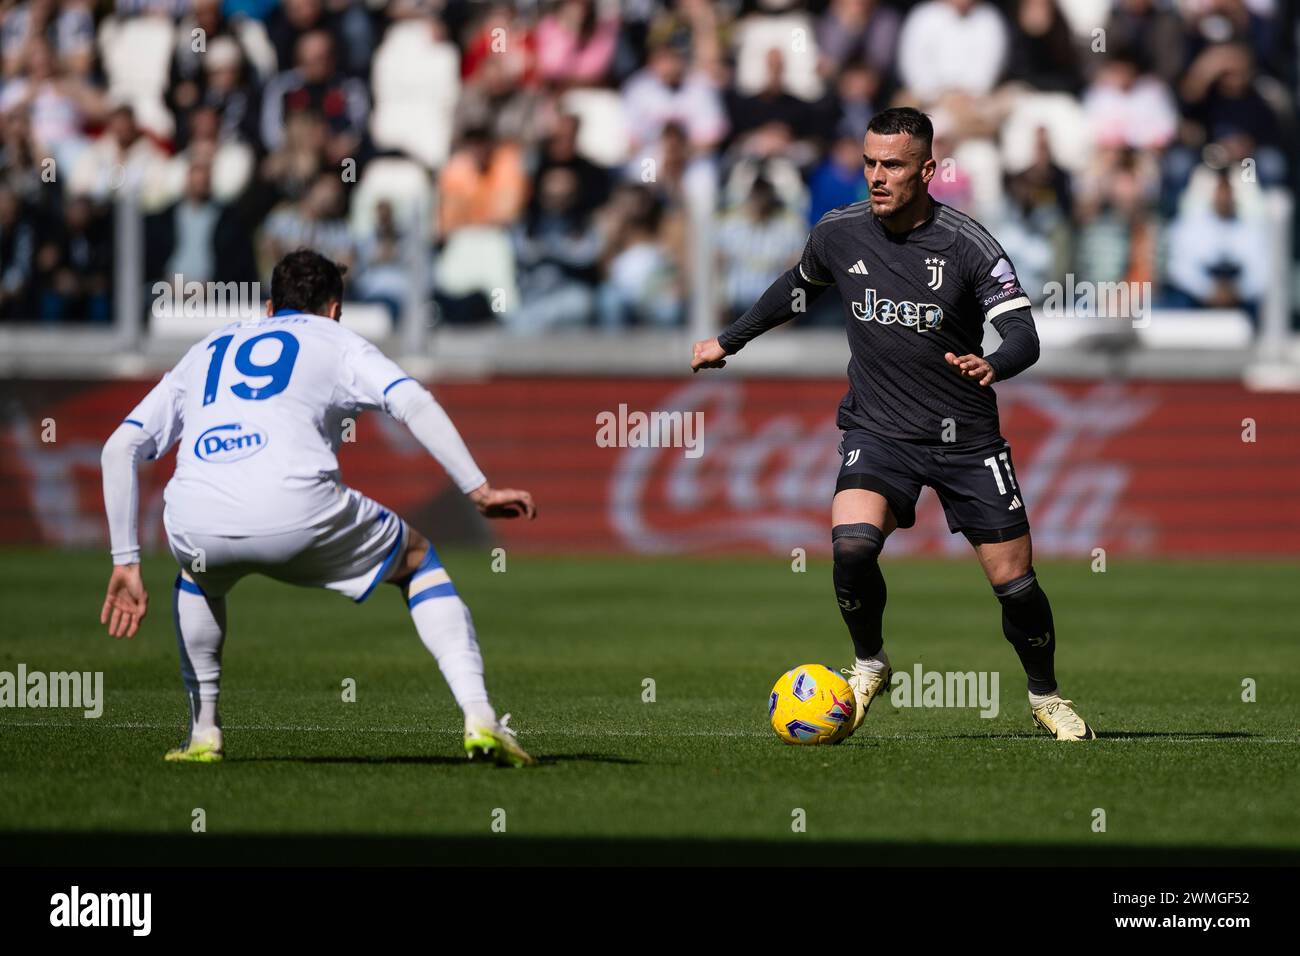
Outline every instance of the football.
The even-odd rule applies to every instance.
[[[801,745],[840,743],[851,733],[856,702],[851,688],[843,677],[824,665],[806,664],[791,669],[780,677],[771,691],[769,702],[769,718],[774,731],[785,743]]]

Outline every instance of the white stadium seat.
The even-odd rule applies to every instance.
[[[157,16],[140,16],[123,19],[110,16],[100,26],[98,39],[101,57],[108,80],[109,97],[132,106],[140,125],[160,135],[170,136],[174,129],[174,122],[163,102],[163,95],[168,83],[171,58],[175,43],[175,27],[169,19]]]
[[[765,83],[767,76],[766,58],[772,48],[780,49],[784,56],[783,88],[792,95],[808,101],[817,100],[823,93],[823,83],[817,72],[817,47],[813,19],[805,13],[792,13],[784,16],[751,16],[741,21],[737,28],[737,55],[735,81],[738,92],[746,96],[757,92]]]
[[[1086,167],[1093,153],[1093,144],[1088,122],[1078,100],[1066,94],[1024,92],[1017,96],[1011,111],[1001,128],[1002,157],[1005,168],[1012,173],[1023,171],[1033,160],[1035,139],[1039,126],[1047,129],[1053,160],[1068,172],[1079,173]]]
[[[459,55],[454,45],[436,40],[429,22],[420,20],[395,22],[374,54],[371,77],[374,105],[371,121],[371,136],[380,149],[400,150],[431,169],[442,166],[449,154],[455,105],[460,92]]]
[[[349,224],[353,235],[359,238],[369,238],[374,232],[375,208],[380,201],[387,200],[391,203],[398,225],[405,230],[415,225],[426,231],[431,227],[435,189],[427,169],[416,161],[393,157],[379,157],[368,163],[351,197]]]
[[[573,89],[564,94],[562,102],[564,111],[577,117],[579,121],[576,151],[593,163],[608,168],[622,165],[628,158],[630,146],[621,97],[613,91],[597,89]]]
[[[435,267],[435,287],[450,295],[463,296],[478,291],[490,297],[499,290],[504,294],[503,306],[507,312],[516,307],[518,300],[514,255],[510,236],[503,228],[471,226],[459,229],[450,234]]]

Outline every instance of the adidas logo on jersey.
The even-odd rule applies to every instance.
[[[1008,508],[1008,510],[1015,510],[1024,506],[1022,504],[1017,494],[1013,498],[1012,502]]]
[[[865,265],[860,258],[853,266],[849,267],[847,271],[852,274],[867,275],[868,271]]]

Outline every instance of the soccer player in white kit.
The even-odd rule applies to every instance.
[[[178,444],[176,470],[165,490],[164,522],[171,551],[180,564],[174,594],[181,672],[192,712],[189,739],[166,760],[215,763],[225,755],[218,700],[226,619],[226,595],[242,576],[258,573],[293,584],[328,588],[362,603],[383,581],[400,586],[421,639],[435,657],[465,718],[465,750],[470,759],[485,757],[510,767],[535,764],[490,704],[471,616],[429,542],[397,516],[341,482],[336,454],[347,420],[366,410],[381,409],[405,424],[485,517],[536,517],[529,492],[490,487],[452,423],[433,397],[367,340],[340,325],[343,275],[333,261],[303,249],[284,257],[274,269],[266,317],[225,326],[203,339],[155,386],[107,441],[102,454],[103,485],[114,565],[100,619],[115,638],[133,637],[147,611],[137,533],[137,462],[159,457]]]

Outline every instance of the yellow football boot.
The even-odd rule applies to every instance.
[[[1035,724],[1058,740],[1065,741],[1079,741],[1096,739],[1095,731],[1073,710],[1073,702],[1054,695],[1037,707],[1030,707]]]
[[[467,757],[472,761],[482,758],[492,759],[498,766],[521,767],[536,765],[537,760],[524,751],[518,742],[516,733],[507,725],[511,715],[505,714],[494,724],[474,720],[467,724],[464,739],[464,746]]]
[[[192,733],[188,741],[181,747],[169,750],[165,755],[164,759],[169,762],[213,763],[222,761],[224,756],[224,743],[221,728],[214,727],[204,731]]]
[[[873,669],[856,660],[852,669],[840,669],[855,694],[856,704],[850,735],[861,725],[872,702],[878,696],[888,692],[892,678],[892,668],[886,666],[884,670]]]

